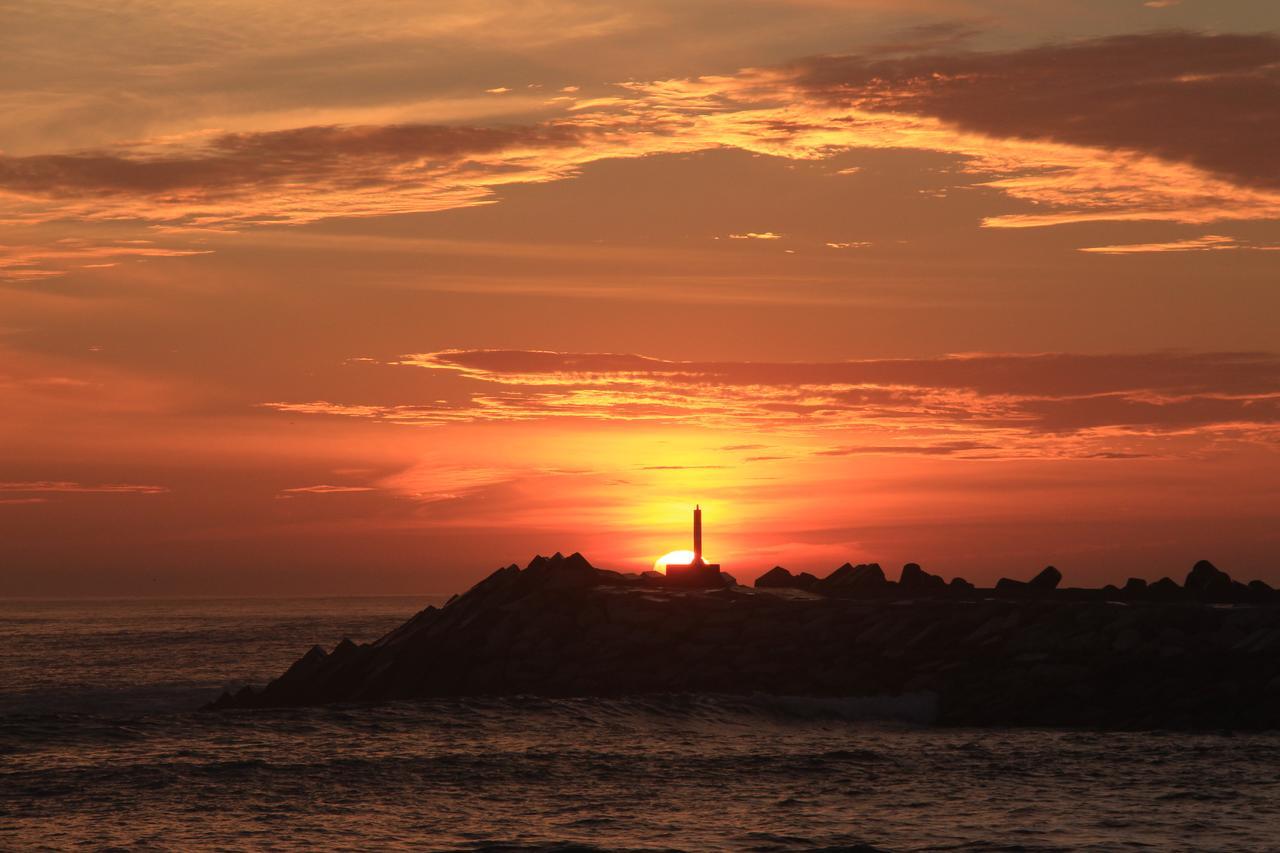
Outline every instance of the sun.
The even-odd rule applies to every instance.
[[[657,559],[654,564],[654,570],[665,574],[667,565],[671,564],[680,565],[686,565],[692,563],[696,556],[693,551],[685,550],[677,550],[668,553]]]

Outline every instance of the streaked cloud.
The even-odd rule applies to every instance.
[[[502,186],[570,179],[587,165],[605,160],[734,148],[759,155],[810,162],[859,148],[926,150],[954,156],[962,166],[960,185],[989,188],[1030,207],[1025,211],[994,213],[982,222],[989,227],[1039,227],[1073,222],[1150,220],[1197,224],[1236,219],[1280,218],[1280,182],[1271,160],[1280,143],[1280,115],[1271,107],[1280,95],[1280,37],[1174,33],[1117,37],[1001,53],[930,54],[890,59],[870,55],[820,57],[728,75],[621,83],[606,96],[565,95],[555,116],[536,122],[487,127],[452,124],[329,125],[262,131],[192,133],[87,151],[0,157],[0,192],[7,224],[136,222],[154,234],[306,223],[330,217],[363,217],[438,211],[491,203]],[[38,277],[44,268],[30,252],[15,275]],[[771,231],[734,231],[730,239],[771,240],[781,236]]]
[[[365,486],[319,484],[306,486],[288,488],[280,490],[280,495],[309,494],[316,494],[321,495],[357,493],[376,491],[375,487]]]
[[[455,350],[409,356],[389,368],[410,365],[454,374],[473,383],[465,400],[455,404],[268,403],[265,407],[285,412],[367,418],[408,425],[437,426],[468,422],[531,422],[561,419],[679,425],[787,435],[790,449],[816,441],[818,455],[900,454],[962,457],[1129,458],[1178,445],[1178,454],[1233,442],[1274,442],[1280,438],[1280,357],[1265,353],[1157,353],[1137,355],[973,354],[935,358],[792,363],[667,361],[638,355],[533,351]]]
[[[1187,32],[1120,36],[1006,52],[919,56],[900,60],[869,60],[864,57],[823,57],[796,63],[798,83],[823,100],[865,110],[924,115],[997,138],[1051,141],[1094,149],[1137,152],[1173,163],[1189,163],[1245,186],[1280,188],[1272,156],[1280,140],[1280,116],[1273,107],[1280,93],[1280,38],[1273,35],[1206,35]]]
[[[80,238],[63,238],[46,245],[0,245],[0,280],[35,280],[59,276],[73,269],[99,269],[112,268],[125,261],[143,259],[182,257],[212,253],[206,249],[154,246],[150,240],[110,241],[98,244]]]
[[[868,454],[887,455],[904,454],[908,455],[943,456],[974,453],[982,454],[1002,449],[997,445],[971,441],[951,441],[935,444],[908,444],[862,445],[834,448],[817,451],[818,456],[843,456]]]
[[[1280,251],[1280,245],[1261,245],[1239,240],[1233,237],[1218,235],[1205,235],[1201,237],[1173,241],[1153,243],[1123,244],[1080,248],[1081,252],[1113,255],[1234,250]]]
[[[981,21],[957,20],[914,25],[892,34],[888,39],[870,46],[867,52],[871,54],[913,54],[927,52],[937,52],[943,49],[954,49],[982,34],[986,28]]]
[[[10,222],[40,222],[54,217],[104,221],[129,217],[169,228],[222,229],[259,224],[298,224],[334,215],[359,216],[443,209],[484,201],[490,186],[526,179],[544,179],[561,174],[541,160],[553,150],[574,144],[579,132],[577,128],[555,124],[520,128],[485,128],[422,125],[408,126],[312,127],[273,132],[224,134],[174,142],[156,141],[106,151],[0,158],[0,189],[13,204],[7,217]]]
[[[31,494],[54,493],[115,494],[144,495],[153,495],[166,493],[171,490],[166,486],[120,483],[88,484],[71,481],[32,481],[28,482],[0,482],[0,492]]]

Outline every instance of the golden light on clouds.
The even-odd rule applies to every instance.
[[[903,149],[936,152],[960,158],[964,171],[982,177],[974,185],[993,189],[1038,210],[986,216],[985,227],[1020,228],[1103,221],[1165,221],[1184,224],[1280,218],[1280,188],[1267,179],[1257,185],[1132,146],[1122,132],[1111,145],[1026,137],[1016,127],[1003,134],[966,130],[966,121],[929,115],[937,80],[906,75],[892,84],[857,64],[850,68],[850,83],[802,63],[791,67],[744,70],[734,75],[615,84],[616,96],[600,99],[566,98],[560,115],[533,123],[490,128],[427,124],[306,126],[259,132],[206,132],[118,145],[111,149],[0,158],[0,192],[6,202],[8,224],[32,225],[57,219],[91,222],[135,221],[145,228],[180,233],[308,223],[332,217],[364,217],[440,211],[490,203],[504,186],[571,179],[587,166],[601,161],[730,149],[790,160],[818,161],[856,149]],[[1244,45],[1254,66],[1280,58],[1280,40]],[[1179,74],[1168,85],[1188,89],[1183,98],[1188,109],[1196,107],[1196,83]],[[730,240],[778,240],[773,231],[730,232]],[[986,73],[1016,75],[1020,68],[1015,54],[1007,66],[986,67]],[[1078,48],[1083,58],[1109,47],[1099,43]],[[58,253],[27,253],[26,258],[56,262]],[[1153,35],[1148,50],[1155,56],[1164,45]],[[1173,74],[1157,58],[1154,73]],[[1140,65],[1134,75],[1154,72]]]
[[[1280,439],[1280,357],[1276,356],[1280,18],[1226,4],[1008,4],[987,0],[508,2],[297,4],[150,2],[103,7],[57,0],[13,9],[0,41],[15,70],[0,87],[0,317],[0,537],[8,544],[0,593],[145,591],[450,590],[497,565],[559,550],[635,571],[684,542],[690,504],[712,507],[716,559],[745,581],[773,565],[825,571],[847,560],[920,561],[982,580],[1051,559],[1073,571],[1167,573],[1166,560],[1208,556],[1271,567]]]

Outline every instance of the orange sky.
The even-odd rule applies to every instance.
[[[1201,557],[1236,575],[1280,582],[1280,168],[1280,7],[1246,0],[1013,4],[995,0],[740,0],[597,2],[135,2],[113,9],[55,0],[8,10],[0,52],[0,378],[0,595],[277,594],[455,592],[497,566],[557,550],[580,550],[599,565],[635,571],[686,542],[690,507],[706,509],[707,555],[745,581],[776,564],[824,574],[845,561],[907,562],[981,583],[1055,564],[1077,585],[1184,574]]]

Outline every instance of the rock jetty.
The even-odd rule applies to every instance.
[[[932,695],[938,724],[1143,728],[1260,729],[1280,727],[1280,596],[1263,582],[1238,583],[1206,561],[1198,562],[1181,585],[1168,578],[1149,584],[1139,579],[1100,589],[1061,588],[1062,573],[1050,566],[1027,581],[1003,579],[990,590],[935,575],[910,562],[893,582],[877,564],[844,565],[823,579],[776,567],[747,589],[724,575],[722,587],[703,590],[671,589],[653,574],[627,575],[595,568],[577,553],[536,558],[523,571],[515,564],[499,570],[441,608],[429,607],[374,643],[341,642],[330,652],[315,646],[268,686],[225,695],[209,707],[219,709],[373,702],[444,696],[522,694],[566,696],[699,692],[825,696]]]

